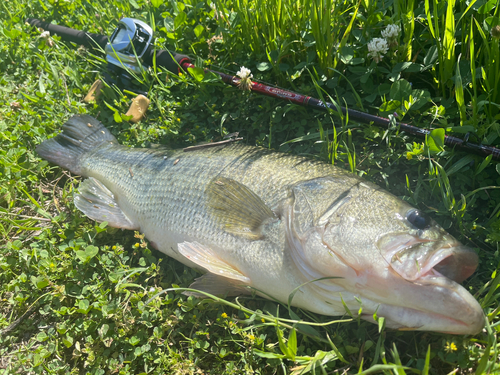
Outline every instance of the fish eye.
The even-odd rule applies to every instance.
[[[418,229],[422,230],[427,228],[430,226],[431,222],[430,218],[425,215],[420,211],[415,209],[410,211],[406,214],[406,218],[410,224],[411,224]]]

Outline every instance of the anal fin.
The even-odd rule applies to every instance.
[[[82,182],[78,190],[80,194],[74,196],[74,200],[75,206],[87,216],[92,219],[101,222],[107,221],[109,226],[119,228],[135,230],[139,229],[123,212],[116,201],[113,193],[108,189],[97,179],[90,177]]]

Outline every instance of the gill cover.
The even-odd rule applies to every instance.
[[[324,177],[298,183],[291,188],[291,203],[285,216],[286,236],[293,262],[306,281],[327,277],[336,277],[349,278],[353,276],[353,269],[347,260],[341,254],[331,250],[323,241],[323,237],[328,227],[335,226],[336,215],[342,212],[342,208],[351,198],[349,191],[357,183],[351,179]],[[316,286],[333,291],[340,291],[344,289],[329,282],[315,282]]]

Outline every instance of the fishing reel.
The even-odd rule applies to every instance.
[[[120,68],[125,68],[137,73],[141,73],[141,67],[138,61],[141,61],[152,42],[153,34],[152,28],[144,22],[137,19],[129,18],[124,18],[119,21],[118,27],[113,32],[105,48],[106,56],[106,60],[110,64],[114,65]],[[143,65],[146,69],[148,67]]]
[[[108,71],[104,73],[104,78],[108,83],[113,84],[122,90],[128,90],[142,95],[147,96],[146,88],[134,78],[134,73],[141,74],[141,67],[146,69],[150,66],[144,63],[144,58],[149,51],[153,38],[153,31],[151,27],[144,22],[137,19],[129,18],[122,18],[109,39],[104,49],[106,54],[106,60],[108,63]]]

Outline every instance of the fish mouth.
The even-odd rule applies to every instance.
[[[425,272],[421,274],[420,279],[424,280],[427,278],[438,277],[440,276],[445,277],[459,284],[472,275],[476,269],[478,264],[478,258],[477,254],[464,246],[460,245],[455,247],[445,248],[440,250],[433,255],[426,266]]]
[[[429,257],[420,270],[414,277],[413,280],[424,281],[428,279],[433,279],[437,277],[444,277],[459,284],[472,275],[476,269],[478,264],[478,257],[476,253],[464,246],[459,245],[453,247],[443,248],[435,252]]]
[[[431,331],[451,334],[474,335],[481,332],[485,323],[483,310],[475,298],[463,287],[453,280],[436,271],[436,267],[460,279],[470,272],[469,268],[456,267],[456,259],[449,255],[441,261],[437,261],[429,270],[416,281],[409,281],[396,278],[392,283],[397,284],[390,298],[373,298],[374,303],[378,299],[377,315],[386,318],[386,327],[401,330],[418,330]],[[361,318],[373,322],[373,316],[368,314],[362,314]]]
[[[482,308],[476,300],[460,283],[472,275],[477,267],[478,263],[478,256],[473,250],[461,244],[448,234],[442,237],[424,238],[406,234],[397,236],[387,236],[380,239],[378,243],[380,250],[388,265],[388,278],[392,279],[391,284],[396,284],[394,296],[383,298],[375,298],[379,301],[377,315],[385,317],[387,327],[403,330],[424,330],[455,334],[478,334],[484,326],[484,314]],[[374,321],[367,315],[364,319]]]
[[[472,275],[476,269],[478,264],[478,257],[476,253],[469,248],[456,241],[453,237],[449,236],[440,240],[436,240],[421,238],[409,235],[404,235],[393,238],[382,238],[379,242],[379,248],[387,262],[392,269],[406,280],[411,281],[423,281],[437,277],[444,277],[457,283],[460,283]]]
[[[435,331],[444,333],[457,334],[477,334],[484,328],[484,312],[477,301],[460,283],[472,275],[478,266],[478,257],[476,253],[465,246],[458,244],[458,245],[442,248],[434,253],[425,265],[425,269],[416,282],[433,288],[438,295],[448,294],[446,302],[442,299],[441,303],[444,308],[422,311],[417,310],[413,313],[420,316],[423,322],[432,322]]]

